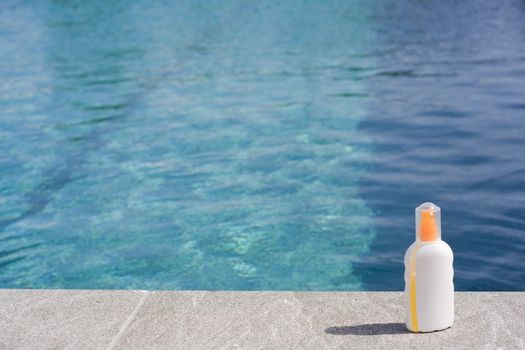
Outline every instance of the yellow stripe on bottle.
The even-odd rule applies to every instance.
[[[418,318],[417,315],[416,292],[416,257],[419,247],[415,246],[410,257],[410,287],[409,285],[410,291],[410,295],[409,293],[410,301],[411,326],[411,327],[414,332],[419,332]]]

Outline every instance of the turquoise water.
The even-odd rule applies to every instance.
[[[413,210],[421,201],[436,201],[443,209],[443,236],[456,252],[455,281],[457,289],[523,290],[525,286],[525,136],[525,43],[525,4],[515,1],[470,5],[435,1],[420,3],[405,1],[303,1],[250,3],[231,1],[169,3],[165,1],[51,1],[29,2],[8,0],[0,3],[0,277],[0,288],[206,289],[217,290],[400,290],[403,286],[402,255],[413,239]]]

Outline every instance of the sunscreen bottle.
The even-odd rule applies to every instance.
[[[454,316],[453,256],[452,251],[448,244],[441,240],[441,209],[433,203],[426,202],[415,209],[416,240],[408,249],[404,257],[405,271],[404,277],[405,283],[405,293],[406,327],[413,332],[430,332],[449,328],[453,324]]]

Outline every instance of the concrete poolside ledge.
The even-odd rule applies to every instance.
[[[144,349],[148,348],[209,349],[223,348],[264,349],[382,348],[386,349],[409,348],[428,349],[443,348],[466,349],[525,349],[525,292],[456,292],[456,322],[450,330],[426,334],[411,334],[406,331],[403,324],[404,316],[402,292],[264,292],[142,291],[0,290],[0,349]]]

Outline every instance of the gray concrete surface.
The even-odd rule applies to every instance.
[[[453,327],[444,331],[426,334],[412,334],[405,330],[402,293],[396,292],[196,292],[94,291],[31,290],[0,290],[0,349],[9,349],[237,349],[399,349],[403,348],[436,349],[525,349],[525,293],[456,293],[456,320]]]
[[[53,290],[0,290],[0,349],[98,349],[107,347],[145,294],[145,292],[125,291],[75,291]]]

